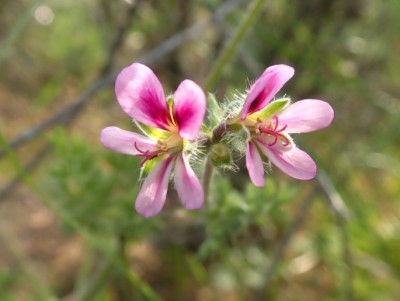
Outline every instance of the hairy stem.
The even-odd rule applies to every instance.
[[[203,188],[206,207],[209,201],[209,195],[210,187],[213,171],[213,166],[210,159],[208,158],[207,157],[206,162],[203,177]]]

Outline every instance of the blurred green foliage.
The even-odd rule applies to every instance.
[[[64,214],[77,223],[98,241],[105,241],[116,248],[110,253],[84,239],[80,242],[84,250],[79,268],[62,284],[51,282],[51,271],[44,278],[50,292],[59,299],[90,286],[90,300],[252,300],[265,281],[266,274],[295,219],[300,220],[260,300],[337,300],[396,301],[400,293],[400,158],[400,133],[397,128],[400,112],[399,56],[400,42],[400,2],[396,0],[377,1],[371,0],[322,0],[300,1],[269,1],[256,24],[242,42],[235,58],[227,67],[215,92],[219,101],[245,89],[268,65],[284,62],[295,67],[297,75],[280,91],[294,99],[315,98],[328,100],[335,109],[335,120],[329,129],[294,138],[317,162],[350,212],[349,218],[341,217],[332,211],[317,181],[303,182],[291,180],[276,169],[268,176],[266,188],[253,188],[245,172],[220,171],[213,177],[210,201],[203,210],[185,213],[171,188],[165,209],[159,217],[147,220],[135,214],[133,202],[139,189],[139,160],[133,157],[114,154],[102,148],[97,137],[103,126],[117,125],[128,130],[135,128],[120,111],[111,87],[95,96],[70,129],[57,128],[17,152],[23,163],[32,157],[41,144],[50,143],[51,153],[32,176],[41,189]],[[130,8],[127,1],[19,1],[3,0],[0,5],[0,91],[1,129],[9,140],[82,94],[99,74],[106,63],[111,46]],[[117,70],[143,56],[169,37],[195,23],[207,19],[224,1],[215,0],[137,1],[127,31],[112,60],[112,69]],[[189,77],[200,83],[204,82],[226,40],[238,25],[248,0],[232,13],[151,66],[160,77],[167,91],[173,91],[179,81]],[[0,247],[0,300],[41,300],[41,291],[26,281],[29,277],[20,266],[13,265],[20,257]],[[14,175],[8,162],[1,158],[0,183],[6,185]],[[61,224],[60,236],[80,235],[59,216]],[[0,204],[5,206],[20,201],[10,193]],[[91,286],[93,275],[104,276],[96,287]],[[301,215],[301,207],[310,200],[310,207]],[[105,270],[100,266],[111,258],[111,263]],[[26,253],[28,265],[36,259]],[[15,217],[0,217],[11,224]]]

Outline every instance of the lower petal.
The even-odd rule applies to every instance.
[[[263,152],[270,160],[277,167],[290,176],[297,179],[303,180],[307,180],[311,179],[315,177],[317,168],[315,163],[309,155],[305,152],[293,145],[289,150],[283,151],[275,147],[269,147],[263,143],[259,143],[260,148]]]
[[[160,161],[149,174],[145,180],[139,193],[136,199],[135,206],[138,213],[147,218],[157,215],[161,210],[164,205],[166,198],[168,188],[169,174],[170,176],[173,161],[173,157],[169,157],[168,159]]]
[[[124,154],[135,155],[142,154],[147,151],[151,152],[157,150],[157,145],[155,141],[139,134],[131,132],[121,129],[117,127],[108,127],[103,129],[100,135],[100,140],[103,146],[115,152]]]
[[[181,153],[177,158],[174,171],[175,177],[175,183],[179,198],[186,209],[191,210],[198,209],[202,207],[204,202],[204,195],[201,183],[195,174],[188,161],[186,157]]]
[[[311,99],[306,99],[294,103],[285,108],[284,110],[279,113],[279,123],[287,125],[285,132],[290,133],[303,133],[315,131],[329,126],[332,121],[334,116],[334,112],[331,106],[327,102],[319,100]]]
[[[246,167],[249,173],[249,176],[254,185],[260,187],[265,186],[265,182],[264,173],[263,163],[257,148],[250,140],[247,144],[246,157]]]

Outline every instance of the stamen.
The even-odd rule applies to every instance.
[[[258,134],[260,134],[261,133],[260,128],[262,126],[262,122],[260,118],[257,118],[257,121],[255,125],[254,124],[255,129],[255,133]]]
[[[256,134],[262,133],[273,136],[274,140],[270,143],[269,142],[268,146],[272,146],[276,144],[280,138],[281,142],[282,140],[283,146],[288,146],[290,143],[289,139],[282,133],[287,127],[287,125],[285,125],[278,129],[279,125],[279,120],[277,115],[273,115],[273,118],[274,124],[272,127],[272,123],[266,126],[258,123],[256,124],[255,129]]]
[[[134,142],[134,146],[135,148],[140,154],[135,155],[138,157],[144,157],[144,158],[140,164],[140,167],[144,167],[143,166],[147,161],[152,159],[156,157],[161,153],[164,151],[161,149],[157,151],[151,152],[148,150],[144,151],[142,150],[138,147],[136,142]]]
[[[164,152],[168,150],[168,146],[166,142],[161,140],[159,140],[157,141],[157,145],[160,149],[160,150],[164,151]]]

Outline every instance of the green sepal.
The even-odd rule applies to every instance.
[[[209,93],[207,99],[208,119],[209,127],[212,128],[216,126],[220,122],[221,118],[222,115],[223,117],[223,111],[220,106],[218,102],[213,94]]]
[[[156,157],[152,159],[147,161],[146,162],[143,166],[141,170],[140,177],[141,178],[146,177],[159,161],[163,159],[160,157]]]
[[[241,115],[240,117],[241,111],[240,113],[232,117],[228,118],[226,122],[228,126],[229,125],[233,125],[239,122],[240,120]]]
[[[208,136],[211,136],[212,135],[212,131],[207,125],[203,123],[201,127],[201,132]]]
[[[244,125],[235,123],[233,124],[228,125],[228,128],[230,132],[238,132],[242,130],[243,128],[243,126]]]
[[[251,117],[255,119],[260,118],[258,119],[264,120],[268,119],[275,114],[279,113],[281,111],[289,105],[291,101],[290,98],[285,98],[281,99],[278,99],[274,101],[269,104],[264,108],[263,109],[252,114],[251,113]]]
[[[135,121],[135,124],[142,133],[147,136],[157,140],[164,140],[168,138],[171,134],[169,131],[167,131],[157,128],[145,125],[145,124]]]

